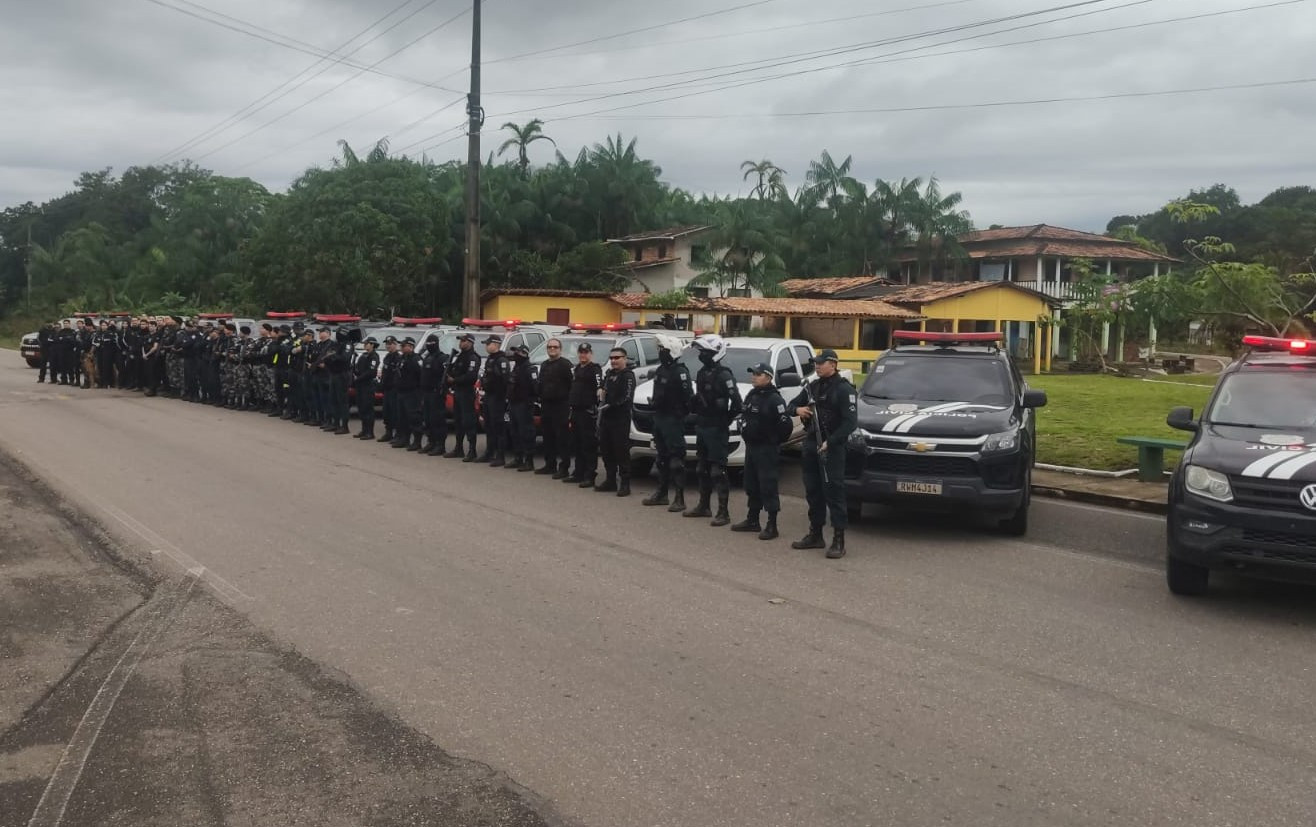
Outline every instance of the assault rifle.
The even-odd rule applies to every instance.
[[[802,386],[808,402],[807,408],[810,412],[810,422],[813,427],[819,450],[819,467],[824,484],[830,484],[827,467],[826,457],[823,456],[822,449],[826,444],[826,438],[819,415],[817,401],[810,387],[810,383],[806,381]]]

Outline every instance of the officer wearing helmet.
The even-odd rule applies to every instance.
[[[375,389],[380,363],[380,355],[376,352],[378,340],[372,336],[367,338],[362,342],[364,351],[358,355],[352,366],[352,384],[362,428],[355,438],[363,440],[372,440],[376,437],[374,432],[375,414]]]
[[[654,410],[653,434],[657,456],[656,462],[660,484],[653,494],[642,501],[643,505],[654,506],[668,505],[668,512],[681,512],[685,511],[684,488],[686,445],[684,431],[685,419],[690,412],[693,394],[689,372],[686,366],[675,358],[675,343],[666,336],[658,336],[659,364],[654,373],[651,405]],[[672,499],[669,506],[669,489],[672,493]]]
[[[702,366],[696,375],[693,408],[695,415],[697,474],[700,488],[698,505],[684,512],[685,517],[714,517],[710,524],[715,527],[730,524],[729,505],[729,481],[726,468],[730,425],[741,413],[741,400],[737,383],[730,369],[721,364],[727,349],[725,341],[717,334],[706,334],[695,339],[694,344]],[[715,516],[710,512],[710,498],[715,489],[718,497],[718,508]]]
[[[803,473],[810,525],[808,535],[791,544],[794,549],[822,549],[825,545],[822,532],[826,518],[830,514],[834,531],[832,543],[825,556],[837,560],[845,555],[845,533],[847,526],[844,474],[846,441],[857,426],[857,392],[853,385],[838,372],[838,355],[834,350],[824,349],[817,358],[816,378],[805,385],[788,406],[806,423],[806,437],[803,448]]]

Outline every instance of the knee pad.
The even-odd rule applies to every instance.
[[[728,478],[726,466],[719,464],[711,464],[711,478],[718,483],[726,482]]]

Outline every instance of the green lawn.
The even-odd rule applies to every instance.
[[[1055,374],[1028,377],[1030,386],[1047,390],[1048,405],[1038,411],[1038,461],[1052,464],[1099,469],[1128,469],[1137,466],[1137,448],[1116,444],[1115,439],[1120,436],[1146,436],[1187,439],[1188,435],[1165,426],[1165,416],[1173,406],[1186,405],[1200,412],[1215,381],[1205,382],[1206,377],[1193,377],[1185,384],[1166,384],[1112,376]],[[1177,455],[1169,453],[1166,462],[1177,460]],[[1168,377],[1165,382],[1178,381],[1181,377]]]
[[[0,319],[0,348],[18,349],[22,335],[36,331],[42,322],[36,317],[30,317],[17,314]]]

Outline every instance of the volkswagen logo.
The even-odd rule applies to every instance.
[[[1299,494],[1299,498],[1303,506],[1309,510],[1316,511],[1316,484],[1304,487]]]

